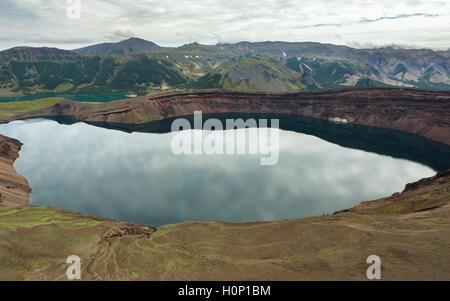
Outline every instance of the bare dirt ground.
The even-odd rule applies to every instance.
[[[366,280],[366,258],[370,255],[378,255],[381,259],[381,276],[383,280],[450,280],[450,172],[448,171],[433,178],[423,185],[416,185],[404,192],[387,198],[363,203],[348,210],[334,214],[301,219],[237,224],[221,222],[187,222],[155,228],[127,223],[123,223],[49,207],[20,206],[16,207],[0,205],[0,280],[66,280],[66,258],[71,255],[77,255],[81,258],[82,280]]]
[[[352,208],[334,214],[301,219],[237,224],[221,222],[187,222],[155,228],[110,220],[49,207],[27,206],[30,190],[27,181],[14,170],[13,165],[21,145],[18,141],[0,135],[0,280],[66,280],[66,257],[77,254],[81,259],[82,280],[366,280],[367,259],[368,255],[378,255],[381,259],[382,280],[450,280],[450,171],[407,185],[404,191],[387,198],[362,203]],[[348,95],[334,101],[323,99],[323,105],[313,109],[318,102],[313,93],[304,100],[289,99],[292,104],[300,104],[298,108],[291,107],[288,112],[330,118],[345,118],[351,122],[385,123],[385,128],[403,129],[449,144],[449,125],[448,94],[432,95],[428,103],[413,102],[413,106],[401,99],[417,92],[399,93],[398,104],[372,90],[361,92],[374,95],[375,100],[362,103],[358,95],[349,100],[344,100]],[[232,96],[220,95],[211,100],[193,95],[195,102],[183,103],[186,95],[154,98],[146,97],[136,101],[136,106],[128,107],[129,102],[120,101],[98,107],[61,100],[45,101],[25,110],[10,104],[1,111],[3,121],[46,114],[72,115],[82,120],[91,118],[95,120],[144,122],[190,112],[197,107],[207,110],[231,111],[238,105]],[[273,102],[262,104],[250,94],[239,97],[246,97],[250,110],[275,109],[284,105]],[[421,91],[416,96],[420,98],[427,93]],[[324,114],[333,111],[333,116]]]

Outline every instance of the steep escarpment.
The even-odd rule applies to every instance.
[[[205,113],[268,113],[293,115],[386,128],[413,133],[446,144],[450,144],[450,92],[389,88],[361,88],[357,89],[330,90],[326,91],[310,91],[291,93],[258,93],[234,91],[210,90],[183,92],[175,92],[112,102],[105,104],[77,103],[69,100],[63,100],[49,108],[23,113],[19,111],[14,115],[10,114],[6,121],[22,118],[47,115],[69,115],[80,121],[90,121],[139,124],[151,121],[186,115],[190,115],[199,110]]]
[[[18,153],[22,145],[18,140],[4,136],[0,134],[0,205],[15,206],[28,204],[31,189],[26,179],[17,173],[13,166],[14,162],[18,157]]]
[[[404,89],[361,89],[333,90],[322,92],[283,93],[277,94],[222,92],[189,93],[148,98],[144,107],[152,111],[158,110],[158,114],[164,118],[191,114],[195,110],[200,110],[206,113],[237,112],[248,113],[276,113],[312,117],[320,119],[335,120],[370,126],[374,126],[409,132],[446,144],[450,144],[450,92],[421,91]]]
[[[55,208],[30,206],[10,207],[26,204],[30,189],[25,179],[17,174],[12,166],[22,145],[19,141],[0,135],[0,191],[3,200],[0,204],[0,280],[65,280],[67,265],[63,264],[70,253],[82,257],[82,280],[366,280],[367,256],[375,254],[382,259],[382,280],[450,280],[450,239],[448,232],[450,225],[450,172],[446,171],[406,186],[403,192],[377,200],[364,202],[352,208],[328,215],[300,219],[249,223],[203,222],[187,222],[155,228],[148,226],[123,223]],[[354,123],[375,122],[376,126],[403,126],[419,123],[423,130],[419,135],[441,137],[448,144],[448,93],[406,90],[383,94],[377,90],[330,91],[326,93],[282,94],[263,94],[216,91],[169,94],[103,104],[76,103],[69,100],[52,100],[51,106],[42,104],[25,111],[10,105],[6,120],[46,115],[70,115],[79,120],[107,121],[126,123],[137,123],[190,114],[196,109],[209,113],[232,112],[258,112],[313,115],[323,119],[344,119]]]

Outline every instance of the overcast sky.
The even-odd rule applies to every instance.
[[[403,47],[421,47],[439,49],[450,49],[450,0],[425,1],[415,0],[264,0],[139,0],[130,1],[108,0],[0,0],[0,50],[20,45],[35,46],[49,46],[67,49],[72,49],[96,43],[117,41],[134,36],[149,40],[163,46],[178,46],[186,43],[195,42],[206,44],[215,44],[219,42],[256,41],[314,41],[345,45],[361,48],[395,45]],[[80,19],[68,18],[67,8],[77,1],[81,2]],[[76,10],[70,10],[70,17],[76,16]]]

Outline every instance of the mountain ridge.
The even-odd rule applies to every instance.
[[[383,271],[383,280],[449,280],[448,231],[449,202],[450,174],[448,170],[407,185],[403,191],[381,199],[363,202],[351,208],[316,217],[264,222],[238,223],[190,221],[156,228],[149,226],[117,221],[50,207],[7,204],[0,206],[2,221],[0,225],[0,248],[8,259],[0,261],[3,279],[12,280],[65,280],[67,266],[60,264],[66,260],[68,254],[78,254],[88,268],[83,271],[83,280],[217,280],[219,270],[222,280],[353,280],[366,280],[365,266],[361,267],[366,258],[363,254],[383,254],[389,268]],[[0,163],[6,159],[9,168],[2,177],[15,175],[13,163],[0,152]],[[405,265],[405,254],[410,258],[414,258],[417,265]],[[14,147],[11,140],[0,135],[0,145],[5,142]],[[323,255],[323,250],[334,250],[334,256]],[[64,248],[55,247],[55,236],[59,242]],[[86,247],[79,249],[80,238]],[[0,193],[11,189],[0,187]],[[19,253],[16,246],[21,246]]]
[[[440,143],[450,145],[450,91],[421,90],[401,88],[348,88],[344,89],[291,92],[287,93],[238,91],[234,90],[207,90],[175,91],[110,102],[101,104],[77,102],[61,98],[50,98],[32,101],[27,104],[20,102],[0,103],[0,122],[7,122],[18,119],[46,116],[73,116],[76,120],[86,122],[101,122],[131,124],[143,124],[147,122],[188,115],[195,111],[201,111],[205,114],[228,113],[251,113],[296,115],[326,120],[334,122],[337,120],[348,123],[380,127],[417,134]]]
[[[143,95],[172,89],[202,89],[219,88],[239,90],[283,92],[310,89],[331,89],[351,87],[405,87],[423,89],[450,90],[450,52],[425,49],[399,49],[391,47],[368,49],[357,49],[346,46],[311,42],[242,42],[231,44],[204,45],[197,43],[186,44],[178,47],[162,47],[152,42],[137,38],[131,38],[115,43],[101,43],[71,51],[51,48],[16,47],[0,52],[0,93],[32,94],[68,92],[73,93],[93,93],[127,91]]]
[[[96,44],[72,50],[74,52],[82,54],[90,54],[94,55],[109,54],[118,54],[141,53],[161,51],[162,47],[153,42],[138,38],[133,37],[128,39],[117,42],[103,43]]]

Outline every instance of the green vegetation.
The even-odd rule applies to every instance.
[[[347,47],[328,44],[311,43],[263,42],[256,43],[244,42],[232,44],[203,45],[196,43],[187,44],[176,48],[161,47],[151,42],[135,38],[116,43],[104,43],[72,51],[68,51],[51,48],[41,48],[19,47],[0,52],[0,95],[42,94],[53,93],[100,93],[123,92],[141,95],[176,89],[205,89],[218,88],[257,91],[295,91],[303,89],[325,89],[358,86],[389,86],[394,85],[428,89],[450,90],[450,84],[447,54],[430,50],[408,50],[385,48],[373,50],[354,49]]]
[[[345,60],[333,60],[320,58],[304,57],[299,58],[291,58],[287,60],[286,65],[302,75],[302,81],[309,89],[325,89],[342,88],[350,86],[361,87],[389,86],[371,78],[377,78],[380,72],[370,66],[361,64],[357,61]],[[352,77],[356,80],[351,81]]]
[[[72,94],[68,93],[61,93],[37,94],[18,96],[4,97],[0,97],[0,103],[4,102],[27,101],[45,98],[49,98],[56,97],[65,98],[80,102],[109,102],[117,100],[125,99],[129,98],[128,93],[122,92],[117,92],[115,93],[85,93],[87,94],[79,93]]]
[[[31,101],[27,101],[11,102],[0,103],[0,121],[5,121],[12,117],[16,118],[22,114],[29,114],[35,112],[52,107],[64,98],[55,97],[53,98],[44,98],[36,100]]]
[[[226,62],[222,64],[194,82],[190,87],[198,89],[219,88],[230,90],[236,90],[278,92],[296,91],[306,88],[300,81],[298,74],[294,72],[274,58],[262,57],[249,57]]]
[[[407,67],[403,64],[399,63],[395,68],[395,70],[394,70],[392,75],[404,74],[408,72],[408,71]]]
[[[36,207],[32,206],[12,207],[0,206],[0,280],[66,280],[66,258],[73,253],[81,257],[83,280],[292,280],[366,280],[366,257],[374,253],[384,259],[382,276],[384,280],[449,280],[449,197],[447,192],[449,187],[449,175],[444,174],[427,185],[386,198],[360,204],[345,212],[301,219],[245,223],[205,222],[186,222],[168,225],[141,234],[106,236],[105,233],[119,233],[120,229],[129,228],[140,229],[148,227],[89,216],[50,207]]]
[[[196,81],[195,81],[188,86],[188,88],[197,89],[210,89],[219,88],[221,87],[220,83],[221,79],[222,78],[220,74],[216,73],[209,73],[201,77]]]
[[[164,83],[173,87],[184,83],[185,79],[177,72],[172,69],[173,64],[168,61],[157,61],[144,56],[138,59],[125,63],[123,67],[111,81],[109,86],[113,89],[121,90],[125,90],[131,87],[150,84],[150,86],[160,86]]]
[[[391,85],[388,85],[370,78],[360,78],[355,85],[355,87],[391,87]]]
[[[103,222],[96,220],[91,220],[79,217],[74,214],[71,215],[63,212],[64,211],[51,210],[50,207],[34,207],[30,206],[22,207],[10,207],[0,206],[0,214],[1,218],[0,222],[0,226],[15,227],[19,226],[22,227],[33,227],[39,225],[47,225],[55,223],[59,223],[68,229],[74,229],[82,227],[92,227],[98,225]]]
[[[175,87],[186,84],[186,79],[171,61],[160,59],[155,59],[145,55],[135,55],[130,57],[112,56],[94,56],[90,57],[80,56],[70,59],[34,61],[12,60],[7,65],[0,62],[0,88],[21,94],[71,93],[99,93],[125,91],[141,94],[147,94],[147,90],[157,88],[162,86]]]

